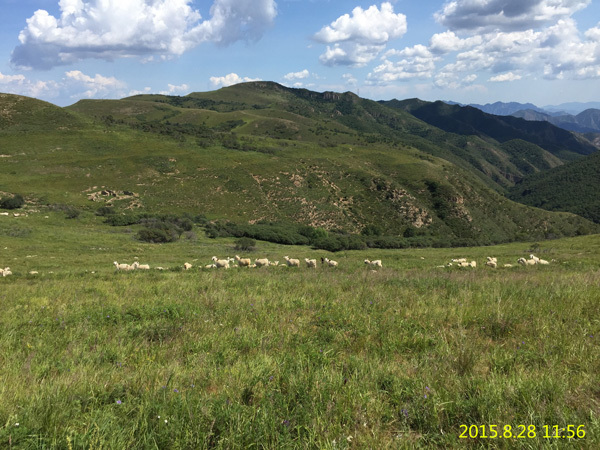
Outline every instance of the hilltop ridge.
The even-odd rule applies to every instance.
[[[66,108],[49,108],[46,122],[30,129],[25,142],[4,129],[0,135],[10,165],[0,166],[3,181],[0,190],[13,193],[20,189],[30,202],[65,203],[91,211],[109,203],[124,215],[136,212],[205,214],[211,222],[229,221],[249,225],[290,224],[320,229],[335,236],[363,236],[357,241],[378,246],[487,244],[521,239],[580,234],[598,230],[595,225],[575,215],[553,213],[520,205],[503,197],[504,192],[524,177],[565,163],[564,154],[574,158],[582,156],[561,147],[555,154],[533,143],[516,138],[501,142],[488,134],[457,134],[427,123],[402,108],[357,97],[354,93],[313,92],[305,89],[288,88],[273,82],[254,82],[186,96],[142,95],[116,100],[82,100]],[[49,125],[57,115],[70,124],[69,131]],[[105,196],[103,192],[119,193],[115,199]]]

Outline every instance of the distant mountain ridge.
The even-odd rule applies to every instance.
[[[501,116],[512,116],[524,119],[530,121],[545,121],[566,130],[581,133],[600,133],[600,102],[576,103],[567,103],[560,105],[541,108],[531,103],[506,102],[501,102],[489,103],[484,105],[476,104],[463,105],[455,102],[445,102],[451,105],[469,106],[480,110],[489,114]],[[575,111],[573,114],[566,111]]]

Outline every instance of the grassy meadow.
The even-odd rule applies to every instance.
[[[0,279],[0,448],[17,449],[389,448],[600,448],[600,235],[476,248],[347,251],[336,253],[259,242],[255,251],[244,254],[234,249],[233,239],[206,239],[201,229],[172,244],[144,244],[133,239],[136,228],[109,227],[90,212],[68,221],[62,213],[42,210],[24,217],[0,216],[0,267],[10,266],[14,275]],[[338,261],[340,267],[204,270],[211,257],[237,254],[282,261],[285,255],[297,258],[327,256]],[[167,270],[116,272],[112,261],[132,263],[135,259]],[[516,265],[516,259],[532,251],[552,264],[527,268]],[[458,256],[478,261],[476,269],[439,268]],[[511,263],[516,267],[492,269],[484,266],[485,256],[496,256],[500,264]],[[383,270],[373,271],[364,266],[363,259],[383,259]],[[468,437],[463,426],[478,426],[477,438]],[[501,437],[481,438],[483,430],[489,436],[495,424]],[[508,438],[507,425],[521,438]],[[580,435],[569,440],[569,425]],[[182,271],[183,262],[193,263],[193,269]]]

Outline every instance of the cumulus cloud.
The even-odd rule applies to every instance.
[[[73,95],[73,97],[79,97],[83,96],[89,98],[95,98],[102,97],[118,92],[126,87],[125,83],[113,77],[107,77],[97,74],[93,77],[85,74],[78,70],[74,70],[65,73],[67,83],[72,87],[79,86],[85,90],[82,92]]]
[[[435,69],[435,61],[439,59],[424,45],[419,44],[412,47],[408,47],[402,50],[391,50],[386,52],[383,63],[375,68],[367,77],[367,84],[378,84],[385,85],[395,81],[403,81],[415,79],[426,79],[432,77]],[[399,61],[389,61],[393,57],[398,57]]]
[[[291,72],[287,74],[283,77],[286,81],[293,81],[307,78],[310,76],[310,72],[306,69],[303,70],[298,72]]]
[[[454,31],[477,32],[500,30],[498,31],[514,31],[538,28],[568,17],[589,5],[592,0],[455,0],[446,3],[442,9],[435,14],[436,21]]]
[[[160,91],[159,94],[164,95],[173,95],[179,93],[185,92],[189,92],[190,87],[186,84],[179,85],[167,84],[168,88],[167,90]]]
[[[490,78],[489,81],[494,82],[499,82],[514,81],[519,80],[523,77],[520,75],[518,75],[511,72],[506,72],[508,73],[498,75]]]
[[[37,98],[42,96],[51,97],[55,96],[57,91],[57,84],[52,81],[42,81],[30,80],[21,74],[15,75],[6,75],[0,72],[0,91],[7,93]]]
[[[406,16],[402,14],[395,14],[392,3],[384,2],[379,9],[375,4],[365,10],[360,7],[353,8],[352,15],[345,14],[323,28],[313,36],[316,41],[327,45],[326,51],[320,56],[320,60],[323,64],[332,66],[339,65],[363,66],[374,59],[383,51],[390,40],[403,36],[407,30]]]
[[[225,76],[217,77],[210,77],[210,82],[214,88],[221,87],[226,87],[230,86],[244,82],[261,81],[261,80],[257,78],[241,77],[235,73],[231,73]]]
[[[199,12],[191,7],[192,0],[59,0],[60,17],[56,18],[44,10],[38,10],[26,21],[27,25],[19,35],[20,45],[13,50],[11,61],[15,66],[40,69],[49,69],[55,66],[67,64],[88,58],[111,60],[122,57],[139,57],[149,60],[155,55],[165,58],[181,55],[186,51],[204,42],[213,42],[223,46],[239,40],[258,40],[273,22],[277,13],[275,0],[215,0],[210,10],[210,18],[203,21]]]

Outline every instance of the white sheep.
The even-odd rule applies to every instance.
[[[504,264],[503,267],[506,268],[511,268],[514,266],[511,264]]]
[[[193,267],[192,264],[191,264],[187,262],[186,261],[183,265],[184,270],[188,270],[192,268]]]
[[[535,254],[530,254],[530,259],[535,261],[537,265],[538,261],[539,263],[539,258],[534,255]]]
[[[252,263],[252,262],[250,258],[241,258],[237,255],[235,255],[235,260],[238,262],[238,266],[243,267],[250,267]]]
[[[28,272],[30,275],[35,275],[39,274],[39,272],[34,270],[32,270]]]
[[[457,259],[452,259],[451,261],[455,263],[466,263],[467,261],[467,259],[465,258],[461,258]]]
[[[8,267],[3,268],[5,269],[0,269],[0,274],[4,277],[11,275],[12,275],[11,269]]]
[[[300,260],[298,259],[292,259],[288,257],[290,256],[284,256],[284,260],[286,261],[287,266],[292,267],[299,267],[300,265]]]
[[[338,266],[338,262],[333,260],[329,260],[328,258],[323,258],[323,262],[329,266],[332,267],[336,267]]]
[[[217,268],[216,264],[208,264],[204,266],[206,269],[210,269]]]
[[[132,265],[134,269],[138,270],[149,270],[150,268],[151,267],[147,264],[139,264],[138,260],[137,262],[136,260]]]
[[[259,258],[261,259],[256,259],[254,265],[257,267],[261,267],[268,266],[269,264],[269,260],[266,258]]]
[[[376,267],[381,268],[382,266],[382,261],[380,260],[375,260],[373,261],[366,259],[365,258],[364,263],[372,267]]]
[[[229,269],[230,265],[229,264],[229,258],[225,259],[219,259],[215,256],[213,256],[212,259],[217,268],[222,268]]]
[[[539,259],[538,262],[538,264],[544,265],[548,265],[550,264],[547,260],[541,259]]]
[[[485,264],[490,267],[495,268],[493,269],[497,268],[497,261],[493,258],[488,257],[488,259]]]
[[[536,264],[536,262],[534,259],[530,259],[526,260],[527,259],[520,257],[517,261],[518,263],[523,265],[526,266],[532,266]]]
[[[305,258],[305,262],[308,268],[316,268],[317,266],[317,264],[316,259],[311,259]]]
[[[275,267],[279,266],[279,261],[273,261],[269,263],[270,266],[274,266]]]
[[[134,267],[131,265],[123,263],[120,264],[116,261],[115,260],[113,264],[114,264],[116,268],[116,270],[122,270],[129,271],[134,270]]]

